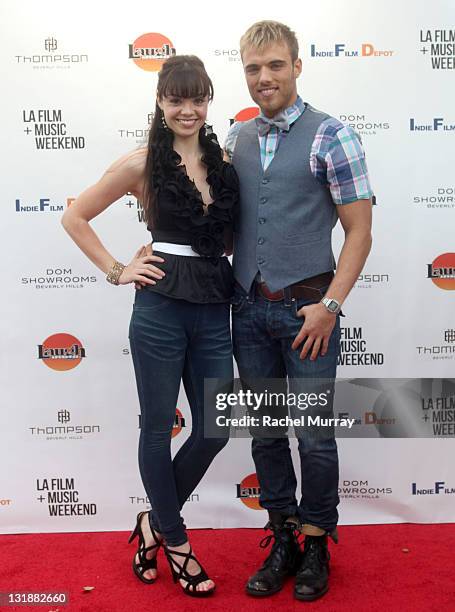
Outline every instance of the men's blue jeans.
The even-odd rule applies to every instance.
[[[299,382],[291,379],[335,379],[340,340],[340,324],[338,316],[331,336],[327,353],[313,361],[307,356],[304,361],[300,359],[301,346],[296,350],[291,349],[292,343],[305,321],[296,314],[302,306],[321,301],[318,296],[314,301],[301,299],[272,302],[252,292],[248,295],[237,283],[232,304],[232,328],[235,358],[238,366],[240,378],[244,380],[271,378],[288,378],[290,393],[299,386]],[[339,502],[338,491],[339,469],[337,447],[333,430],[325,430],[324,435],[298,434],[298,448],[300,459],[302,493],[300,503],[296,499],[296,480],[288,437],[272,438],[253,437],[252,453],[261,490],[260,503],[263,508],[288,516],[297,516],[303,524],[309,524],[331,532],[336,526],[338,518],[337,506]],[[321,298],[327,289],[321,288]],[[291,417],[299,416],[292,411]]]
[[[186,542],[187,538],[180,510],[207,470],[213,459],[226,443],[227,439],[204,439],[204,378],[233,379],[233,365],[229,315],[230,307],[228,303],[212,304],[198,304],[171,298],[143,288],[136,293],[129,334],[141,411],[141,430],[139,444],[139,467],[143,483],[152,507],[150,522],[165,538],[168,545],[177,546]],[[171,455],[171,440],[181,379],[191,408],[192,432],[172,460]],[[215,410],[215,397],[212,406],[210,400],[206,408]]]

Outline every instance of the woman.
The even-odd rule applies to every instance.
[[[179,580],[186,594],[203,597],[214,592],[215,587],[192,552],[180,510],[203,476],[215,456],[226,443],[226,439],[203,439],[204,378],[233,379],[232,352],[229,321],[229,306],[233,283],[232,271],[225,252],[232,230],[233,212],[238,199],[238,183],[234,168],[225,162],[215,136],[205,123],[209,101],[213,98],[213,86],[201,61],[194,56],[175,56],[164,63],[158,79],[156,108],[147,147],[126,155],[111,166],[97,184],[84,191],[64,214],[62,224],[81,250],[107,275],[107,280],[115,284],[135,283],[137,288],[130,328],[130,341],[142,416],[139,446],[139,463],[142,480],[152,507],[152,511],[139,513],[130,542],[138,535],[139,547],[133,562],[134,573],[144,582],[153,583],[156,577],[156,557],[159,547],[163,545],[175,582]],[[154,253],[149,256],[142,247],[127,266],[115,260],[100,242],[88,222],[127,192],[131,192],[143,203],[148,229],[152,230]],[[192,433],[171,461],[171,437],[181,379],[184,384],[192,415]]]

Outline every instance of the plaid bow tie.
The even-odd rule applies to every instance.
[[[259,136],[265,136],[270,130],[274,126],[283,131],[289,131],[289,122],[288,117],[283,111],[271,119],[265,116],[261,115],[257,116],[255,120],[258,130]]]

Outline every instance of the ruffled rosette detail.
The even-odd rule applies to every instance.
[[[239,190],[237,174],[231,165],[223,161],[221,149],[215,135],[208,126],[200,129],[199,140],[204,152],[201,160],[207,167],[207,180],[213,202],[209,205],[205,214],[201,196],[193,182],[187,176],[185,167],[181,165],[181,156],[172,149],[173,133],[163,129],[158,140],[160,144],[153,149],[153,174],[152,179],[158,203],[165,199],[166,213],[172,215],[174,227],[188,234],[192,249],[202,257],[218,258],[223,255],[225,249],[224,240],[224,230],[226,226],[232,226],[235,210],[238,204]],[[157,217],[159,225],[159,206]]]

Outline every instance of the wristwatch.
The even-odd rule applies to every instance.
[[[341,309],[341,304],[336,300],[331,298],[324,297],[321,301],[330,313],[337,314],[339,313]]]

